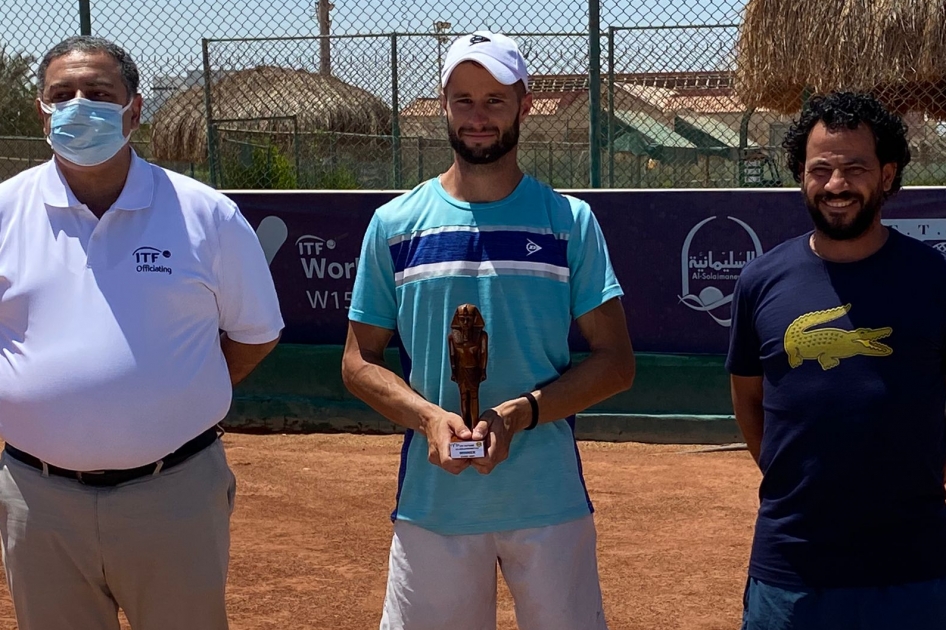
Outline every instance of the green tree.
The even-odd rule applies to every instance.
[[[5,46],[0,43],[0,136],[42,136],[42,126],[35,109],[36,88],[32,80],[31,66],[36,59],[23,53],[8,53]]]
[[[236,158],[223,158],[223,187],[233,189],[294,189],[298,187],[295,168],[288,158],[280,152],[276,145],[258,146],[243,143],[241,148],[244,155]]]

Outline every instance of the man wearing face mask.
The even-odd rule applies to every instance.
[[[53,47],[39,63],[37,108],[55,158],[0,184],[0,433],[6,444],[0,460],[0,531],[7,577],[20,630],[119,629],[117,610],[122,608],[134,629],[226,629],[224,597],[235,480],[228,468],[217,424],[229,409],[233,384],[248,375],[277,343],[282,324],[272,279],[256,236],[232,201],[197,182],[145,162],[130,149],[129,138],[138,125],[142,106],[136,65],[122,48],[100,38],[74,37]]]

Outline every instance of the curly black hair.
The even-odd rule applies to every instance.
[[[863,123],[873,132],[877,156],[881,164],[896,163],[897,172],[890,189],[884,197],[888,197],[900,189],[904,167],[912,160],[907,140],[907,127],[899,116],[890,112],[873,96],[865,93],[834,92],[826,95],[811,98],[801,113],[800,118],[793,122],[782,143],[788,166],[796,182],[801,183],[806,159],[806,146],[810,132],[817,123],[822,122],[830,131],[843,128],[854,129]]]

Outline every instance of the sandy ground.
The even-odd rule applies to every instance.
[[[237,505],[232,524],[232,556],[228,598],[232,630],[294,629],[365,630],[378,627],[384,592],[391,525],[388,517],[394,502],[400,437],[394,436],[318,435],[225,435],[229,461],[239,480]],[[693,453],[699,447],[582,442],[580,446],[588,488],[596,508],[599,563],[606,614],[611,630],[737,629],[760,476],[747,452]],[[516,629],[511,599],[501,583],[498,618],[500,630]],[[4,585],[0,594],[0,628],[16,628],[9,596]]]

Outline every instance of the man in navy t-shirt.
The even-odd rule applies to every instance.
[[[935,249],[881,225],[881,205],[900,188],[903,169],[910,159],[903,122],[868,95],[837,93],[812,99],[788,133],[783,147],[816,229],[780,245],[747,266],[736,285],[728,360],[736,419],[764,476],[744,604],[743,630],[895,629],[938,630],[946,629],[946,494],[943,489],[946,460],[946,375],[946,260]]]

